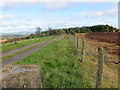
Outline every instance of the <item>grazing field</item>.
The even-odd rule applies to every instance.
[[[83,62],[79,61],[81,60],[81,55],[77,53],[77,52],[76,48],[75,48],[70,36],[67,36],[67,37],[61,40],[57,41],[54,42],[45,47],[29,56],[16,63],[17,64],[39,64],[42,68],[44,79],[46,89],[47,88],[95,88],[96,82],[96,75],[97,61],[97,57],[91,54],[92,51],[90,51],[88,50],[85,55],[85,61]],[[105,69],[103,83],[102,87],[105,88],[116,88],[118,85],[117,80],[117,71],[116,71],[108,66],[106,65],[105,64],[104,69]],[[81,43],[79,43],[80,47],[79,47],[81,50]],[[91,48],[89,47],[88,47],[89,49]],[[112,78],[113,76],[114,78],[114,79]]]
[[[47,40],[49,40],[56,37],[57,36],[49,36],[45,37],[41,37],[39,41],[39,38],[28,39],[19,41],[17,41],[16,45],[14,42],[10,43],[3,43],[1,47],[0,48],[2,48],[2,52],[4,52],[15,49],[25,46],[39,42],[43,42]]]

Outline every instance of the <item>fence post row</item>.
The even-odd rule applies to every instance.
[[[98,48],[98,67],[97,71],[96,84],[96,88],[101,88],[102,86],[102,77],[103,69],[104,57],[103,48]]]
[[[74,36],[74,45],[76,49],[76,36]]]
[[[79,38],[77,36],[77,51],[79,48]]]
[[[73,39],[72,37],[73,43],[74,45],[74,35],[72,35]]]
[[[84,62],[84,58],[85,52],[85,40],[83,40],[82,43],[82,62]]]
[[[104,57],[103,48],[98,48],[98,65],[97,70],[96,83],[96,88],[101,88],[102,86],[102,79],[103,75],[102,77],[103,71]],[[74,36],[73,37],[73,41],[74,45],[77,49],[78,51],[79,49],[79,38]],[[84,62],[85,48],[85,40],[83,40],[82,43],[82,62]]]
[[[14,38],[15,45],[17,43],[16,40],[16,38]]]

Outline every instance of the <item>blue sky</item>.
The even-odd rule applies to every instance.
[[[111,25],[115,27],[118,27],[118,11],[117,13],[118,5],[117,3],[109,2],[69,2],[50,2],[32,3],[11,3],[13,2],[9,3],[3,7],[2,8],[2,14],[0,17],[0,22],[3,22],[1,23],[0,24],[0,31],[1,29],[3,33],[24,32],[26,31],[33,32],[35,31],[36,27],[40,26],[43,31],[47,29],[48,27],[53,28],[62,28],[75,27],[88,26],[102,24],[107,24]]]

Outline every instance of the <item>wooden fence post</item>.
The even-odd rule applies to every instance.
[[[73,34],[73,43],[74,45],[74,40],[75,36]]]
[[[79,38],[77,36],[77,50],[79,47]]]
[[[70,36],[70,41],[73,41],[73,35]]]
[[[103,48],[98,48],[98,67],[97,71],[96,84],[96,88],[101,88],[102,86],[102,77],[103,69],[104,57]]]
[[[76,49],[76,36],[74,36],[74,45]]]
[[[85,52],[85,40],[83,40],[82,43],[82,62],[84,62],[84,58]]]
[[[16,38],[14,38],[15,45],[17,43],[16,40]]]

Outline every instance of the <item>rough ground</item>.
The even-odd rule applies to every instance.
[[[8,65],[2,69],[2,87],[5,88],[24,88],[22,87],[27,88],[43,88],[44,86],[43,78],[42,73],[41,67],[38,65]]]
[[[0,67],[1,68],[9,64],[11,64],[20,60],[31,54],[39,49],[40,49],[45,46],[46,46],[56,40],[59,40],[64,38],[65,36],[66,35],[59,37],[50,41],[36,47],[26,51],[22,53],[18,54],[17,55],[13,57],[8,59],[9,60],[2,61],[2,67]]]

